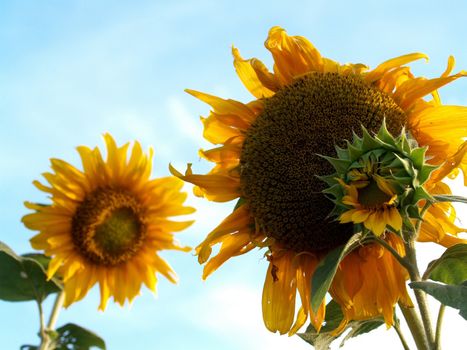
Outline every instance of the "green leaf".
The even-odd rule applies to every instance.
[[[343,314],[339,305],[335,301],[331,300],[326,306],[325,322],[319,333],[315,329],[311,323],[307,328],[305,333],[297,333],[303,340],[312,345],[318,350],[328,350],[331,343],[339,337],[332,335],[332,331],[338,327],[341,322],[343,318]]]
[[[330,286],[336,272],[339,264],[345,256],[347,254],[357,246],[362,236],[360,233],[352,235],[347,244],[336,248],[327,254],[325,258],[319,263],[313,275],[312,280],[311,304],[312,310],[316,313]]]
[[[438,202],[456,202],[467,203],[467,198],[465,197],[453,195],[433,195],[433,198]]]
[[[72,323],[70,323],[56,329],[57,336],[55,342],[55,350],[90,350],[93,346],[103,350],[107,348],[104,340],[93,332],[89,330]]]
[[[436,281],[442,282],[447,284],[458,285],[467,280],[467,244],[457,244],[447,249],[440,258],[430,263],[427,270],[426,277]]]
[[[47,280],[46,272],[42,264],[45,263],[46,257],[39,257],[39,254],[34,254],[34,258],[27,256],[22,257],[17,255],[4,243],[0,242],[0,299],[8,301],[23,301],[36,300],[41,303],[49,294],[56,293],[62,290],[61,283],[56,279]]]
[[[357,336],[370,332],[376,329],[385,323],[383,319],[379,318],[374,319],[359,321],[351,321],[347,328],[351,328],[350,332],[345,336],[340,345],[340,347],[343,347],[346,341]]]
[[[342,341],[340,345],[342,347],[347,340],[357,336],[371,331],[384,324],[384,320],[380,318],[361,321],[350,321],[342,331],[341,333],[336,336],[333,333],[340,324],[343,319],[343,314],[339,305],[335,301],[331,300],[326,306],[325,323],[318,334],[311,324],[307,327],[306,332],[296,334],[299,336],[305,341],[314,346],[316,350],[326,350],[330,349],[330,344],[341,336],[347,329],[351,329]]]
[[[467,281],[465,281],[460,285],[447,285],[433,282],[423,281],[418,282],[413,282],[409,284],[412,288],[417,288],[422,290],[431,295],[443,304],[454,308],[460,310],[459,314],[465,319],[467,320]]]
[[[34,260],[42,266],[45,271],[47,271],[49,263],[51,259],[43,254],[33,253],[28,253],[26,254],[22,254],[21,257],[25,258],[29,258]]]

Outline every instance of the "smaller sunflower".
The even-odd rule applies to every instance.
[[[98,283],[100,288],[100,309],[104,310],[111,295],[122,306],[128,298],[129,303],[139,292],[143,283],[154,292],[157,280],[156,272],[160,273],[172,282],[177,282],[177,276],[166,261],[158,255],[158,251],[169,249],[187,251],[192,249],[178,245],[171,232],[184,230],[193,221],[170,221],[169,217],[193,213],[194,208],[183,206],[187,194],[180,191],[184,183],[173,176],[150,180],[153,151],[146,155],[138,142],[134,143],[129,160],[127,156],[129,144],[118,147],[110,134],[105,134],[104,138],[107,148],[107,159],[104,160],[98,148],[90,149],[84,146],[77,147],[83,166],[83,172],[60,159],[51,159],[51,166],[54,172],[42,174],[51,186],[46,186],[37,181],[32,182],[38,189],[51,195],[52,205],[44,205],[25,202],[26,207],[36,212],[24,216],[22,220],[27,228],[40,232],[30,240],[33,249],[44,250],[46,255],[52,257],[47,271],[48,279],[57,274],[63,279],[65,294],[65,307],[83,298],[94,284]]]
[[[363,137],[354,134],[353,143],[347,142],[347,148],[337,148],[337,158],[322,156],[334,166],[336,172],[328,176],[321,177],[330,187],[322,192],[333,195],[335,206],[331,214],[337,216],[341,223],[348,223],[361,224],[377,236],[381,236],[387,229],[399,234],[404,224],[410,228],[414,228],[411,219],[422,219],[417,205],[420,201],[434,200],[426,191],[423,186],[428,181],[430,174],[438,167],[425,164],[425,156],[426,148],[416,147],[416,141],[406,137],[404,129],[399,137],[395,138],[390,134],[383,122],[378,134],[373,137],[363,126]]]
[[[342,184],[348,194],[342,198],[342,203],[355,208],[342,213],[339,219],[341,223],[346,223],[353,222],[357,224],[363,223],[365,227],[379,237],[385,230],[386,226],[391,226],[398,232],[402,227],[402,218],[399,212],[395,206],[396,195],[390,192],[383,191],[383,189],[377,185],[376,181],[370,180],[364,187],[358,188],[354,185],[350,185]]]

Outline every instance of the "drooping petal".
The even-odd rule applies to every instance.
[[[292,263],[294,252],[289,252],[277,257],[270,257],[269,267],[267,272],[263,290],[262,302],[263,318],[265,324],[268,330],[275,332],[279,331],[280,334],[286,334],[290,329],[294,320],[295,308],[296,286],[296,269]]]
[[[384,62],[379,65],[365,76],[365,80],[370,83],[372,83],[380,79],[385,74],[392,70],[396,69],[406,64],[422,58],[428,60],[428,56],[422,53],[411,53],[413,54],[408,54],[390,59]]]
[[[323,71],[323,59],[318,51],[306,38],[299,36],[289,36],[284,29],[277,27],[273,27],[269,32],[268,38],[265,43],[266,48],[271,52],[275,63],[275,68],[282,78],[283,83],[291,83],[295,77],[311,72],[315,71],[319,72]]]
[[[231,200],[240,197],[240,186],[239,179],[224,175],[196,175],[192,173],[190,165],[189,164],[185,175],[179,172],[169,164],[169,169],[173,175],[183,180],[191,183],[199,187],[203,196],[209,200],[222,202]]]
[[[256,63],[256,68],[252,67],[255,63],[254,59],[248,60],[244,60],[240,55],[239,50],[233,47],[232,49],[232,53],[234,57],[234,66],[239,77],[245,86],[255,98],[260,98],[269,97],[273,95],[275,90],[271,91],[268,87],[263,84],[256,71],[257,68],[263,74],[263,80],[264,76],[271,77],[268,74],[267,70],[261,62]]]

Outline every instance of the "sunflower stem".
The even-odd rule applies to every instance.
[[[40,326],[39,335],[41,339],[41,343],[46,336],[47,338],[47,335],[45,329],[45,324],[43,308],[42,307],[42,303],[39,301],[37,301],[38,308],[39,312],[39,318]]]
[[[438,315],[436,327],[435,342],[435,350],[441,350],[440,337],[441,339],[441,329],[444,313],[445,309],[445,305],[441,303]]]
[[[430,315],[427,302],[426,294],[420,289],[414,288],[414,292],[417,302],[419,309],[425,332],[429,350],[434,350],[435,344],[435,339]],[[421,280],[416,257],[415,244],[415,238],[413,234],[405,243],[406,252],[406,256],[411,266],[408,270],[411,282],[417,282]]]
[[[50,332],[54,330],[58,317],[60,311],[63,305],[64,299],[65,299],[65,295],[64,291],[62,291],[57,294],[46,329],[43,330],[41,342],[40,346],[38,350],[48,350],[53,349],[49,346],[51,346],[53,342],[50,336]]]
[[[400,323],[398,318],[396,318],[394,324],[393,328],[394,328],[401,342],[404,349],[405,350],[410,350],[410,349],[400,328]]]
[[[415,309],[406,307],[400,303],[399,304],[400,309],[406,321],[415,343],[418,350],[425,350],[429,349],[426,339],[425,333],[419,316]]]

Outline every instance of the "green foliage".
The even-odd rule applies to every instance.
[[[352,236],[346,244],[336,248],[328,253],[324,259],[319,263],[313,275],[311,283],[312,283],[311,302],[312,310],[316,313],[330,286],[336,272],[339,264],[345,256],[357,246],[358,246],[362,236],[359,232]]]
[[[40,254],[33,254],[22,256],[17,255],[4,243],[0,242],[0,299],[13,302],[35,300],[40,303],[50,294],[56,293],[62,290],[62,285],[58,280],[54,278],[47,280],[45,269],[48,263],[48,258]]]
[[[58,334],[56,340],[57,346],[56,350],[88,350],[92,347],[96,347],[100,349],[105,350],[106,346],[104,340],[93,332],[89,330],[72,323],[70,323],[61,327],[56,330],[57,334]]]
[[[467,320],[467,281],[465,281],[459,285],[449,285],[432,282],[424,281],[414,282],[408,284],[413,288],[421,289],[435,298],[443,304],[454,308],[460,310],[459,313],[463,318]]]
[[[306,332],[298,334],[303,340],[314,346],[316,350],[329,350],[332,342],[339,338],[341,334],[345,333],[349,328],[349,331],[341,342],[340,346],[343,347],[346,341],[361,334],[367,333],[381,326],[385,322],[381,318],[359,321],[350,321],[339,335],[335,335],[334,332],[343,320],[343,315],[340,306],[335,301],[331,301],[327,304],[326,309],[325,324],[318,333],[311,324],[307,328]]]
[[[461,284],[465,281],[467,281],[467,244],[457,244],[447,249],[440,258],[430,263],[424,277],[448,284],[457,285]]]
[[[89,350],[94,347],[102,350],[106,350],[105,341],[93,332],[75,324],[69,323],[48,334],[52,337],[54,350]],[[24,350],[37,350],[38,346],[24,345],[19,349]]]

